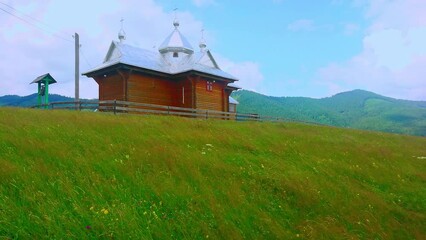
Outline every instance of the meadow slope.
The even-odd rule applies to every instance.
[[[340,239],[344,238],[379,239],[426,239],[426,138],[292,123],[258,123],[188,119],[171,117],[116,115],[98,113],[0,108],[0,239],[86,238],[127,239],[257,239]]]

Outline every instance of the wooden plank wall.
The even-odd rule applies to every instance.
[[[225,112],[229,112],[230,108],[229,110],[229,98],[232,93],[232,90],[226,89],[225,90],[225,103],[226,109],[224,109]]]
[[[163,105],[170,106],[175,106],[178,102],[178,96],[181,90],[178,86],[175,81],[169,80],[162,78],[150,76],[146,76],[139,74],[132,74],[128,79],[128,101],[133,102],[138,102],[143,103]]]
[[[193,108],[220,111],[228,111],[229,107],[229,102],[228,100],[230,92],[225,89],[226,83],[219,81],[213,82],[213,91],[206,91],[207,80],[201,77],[188,76],[173,80],[161,77],[144,75],[137,73],[133,73],[129,75],[121,75],[117,73],[111,76],[105,77],[100,77],[96,79],[99,85],[99,100],[118,100],[151,104],[189,108]],[[127,84],[123,80],[123,78],[127,79]],[[183,89],[185,89],[183,97]]]
[[[195,101],[195,98],[193,96],[193,82],[192,78],[188,77],[187,77],[178,82],[180,86],[182,92],[182,87],[184,87],[184,101],[182,101],[182,93],[180,95],[180,105],[175,105],[177,106],[187,108],[195,108],[195,106],[193,106],[193,98]]]
[[[112,76],[103,77],[96,80],[98,82],[99,86],[99,100],[103,101],[104,100],[125,100],[124,86],[122,78],[118,75],[110,75]]]
[[[224,97],[224,93],[225,83],[217,81],[213,83],[213,90],[208,92],[206,88],[207,80],[203,79],[204,78],[199,78],[196,82],[196,108],[199,109],[203,109],[219,111],[224,111],[224,103],[223,99]]]

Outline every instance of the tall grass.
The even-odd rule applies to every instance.
[[[199,120],[172,117],[115,115],[95,113],[0,108],[0,239],[24,239],[57,238],[96,239],[100,238],[127,239],[243,239],[294,239],[298,238],[317,239],[424,239],[426,235],[426,138],[289,123],[252,123],[227,121]]]

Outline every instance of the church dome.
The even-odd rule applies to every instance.
[[[179,25],[179,23],[176,19],[173,24],[175,27],[174,31],[169,35],[161,45],[159,49],[160,54],[161,53],[170,53],[168,52],[177,53],[182,52],[187,54],[191,54],[194,52],[193,48],[187,39],[182,35],[178,29]]]

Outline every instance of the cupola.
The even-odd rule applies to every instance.
[[[173,24],[175,28],[173,32],[168,36],[160,46],[159,48],[159,52],[163,54],[168,53],[173,53],[173,57],[179,57],[179,53],[191,54],[195,53],[194,52],[193,48],[187,39],[180,33],[179,29],[178,29],[180,24],[178,20],[174,20]]]

